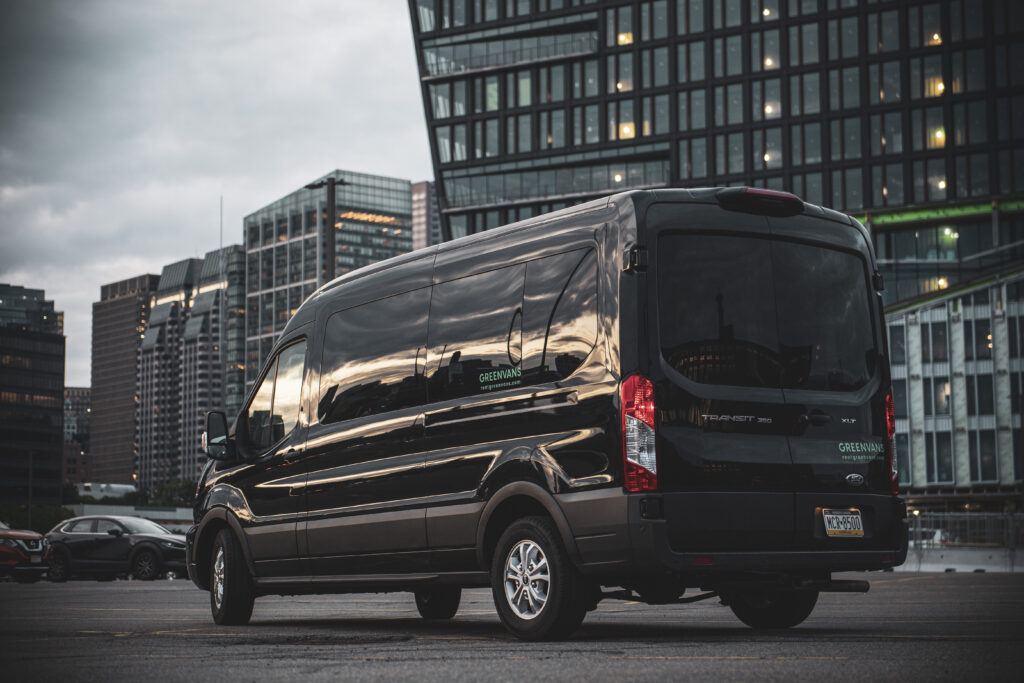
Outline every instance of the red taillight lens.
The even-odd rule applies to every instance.
[[[898,466],[894,440],[895,432],[895,415],[893,394],[891,387],[887,393],[885,399],[887,439],[886,443],[887,455],[890,465],[891,491],[896,496],[899,492]]]
[[[621,385],[621,406],[622,416],[624,488],[629,492],[652,491],[657,489],[657,462],[655,446],[656,429],[655,418],[656,409],[653,384],[646,378],[640,375],[634,375],[627,378]]]

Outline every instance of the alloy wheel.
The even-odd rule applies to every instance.
[[[547,559],[541,547],[531,540],[522,540],[514,546],[507,557],[505,564],[505,595],[509,606],[518,617],[525,620],[531,620],[537,617],[545,607],[551,587],[551,579]]]

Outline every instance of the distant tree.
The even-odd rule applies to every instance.
[[[42,505],[33,505],[31,512],[31,526],[29,522],[29,511],[27,505],[0,504],[0,520],[5,521],[12,529],[28,529],[45,534],[60,522],[74,516],[74,511],[66,507]]]
[[[163,507],[192,507],[196,486],[196,481],[179,479],[162,483],[153,488],[148,504],[152,506]]]

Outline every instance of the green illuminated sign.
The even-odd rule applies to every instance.
[[[512,368],[485,371],[478,375],[478,380],[481,390],[485,391],[518,386],[521,382],[522,368]]]

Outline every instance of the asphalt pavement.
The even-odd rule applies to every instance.
[[[1024,666],[1024,574],[957,573],[935,574],[877,573],[844,575],[836,578],[868,578],[873,586],[868,594],[823,594],[814,612],[802,626],[783,632],[759,633],[747,628],[715,600],[687,605],[655,607],[618,601],[603,601],[570,641],[526,644],[508,636],[498,621],[488,589],[465,591],[456,619],[443,623],[427,622],[418,617],[411,593],[258,598],[251,624],[244,627],[217,627],[210,618],[208,596],[186,580],[0,584],[0,677],[5,681],[118,681],[413,680],[418,681],[539,680],[818,680],[1020,680]]]

